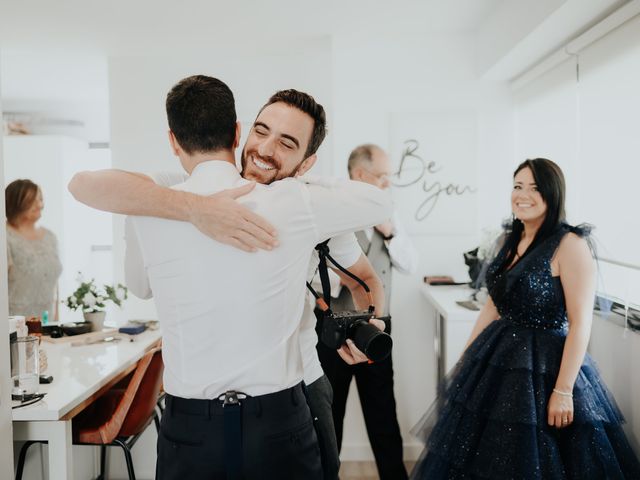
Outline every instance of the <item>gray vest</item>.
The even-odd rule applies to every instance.
[[[381,280],[385,294],[385,306],[383,314],[377,313],[381,316],[389,315],[389,304],[391,292],[391,260],[383,236],[375,229],[373,229],[373,234],[370,242],[367,238],[367,235],[362,231],[356,233],[356,237],[363,251],[368,258],[374,270]],[[338,298],[331,301],[332,311],[352,310],[355,308],[352,301],[350,292],[347,288],[343,288]]]

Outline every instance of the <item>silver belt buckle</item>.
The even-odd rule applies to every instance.
[[[222,402],[223,408],[227,406],[237,405],[241,405],[241,400],[247,399],[247,395],[241,392],[238,392],[234,390],[230,390],[219,396],[218,399]]]

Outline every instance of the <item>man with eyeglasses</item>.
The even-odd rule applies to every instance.
[[[393,371],[391,355],[384,361],[373,364],[348,365],[332,350],[319,343],[317,348],[323,369],[330,381],[334,392],[333,412],[338,448],[342,447],[343,423],[348,393],[352,377],[355,377],[367,430],[381,480],[400,480],[408,478],[403,462],[402,441],[396,413],[396,406],[393,389]],[[417,267],[417,254],[409,238],[395,219],[391,219],[368,230],[355,233],[359,243],[382,282],[385,293],[385,316],[389,316],[389,304],[391,289],[391,267],[402,273],[412,273]],[[348,167],[350,178],[385,189],[390,186],[390,161],[385,151],[373,144],[365,144],[354,149],[349,156]],[[348,290],[343,288],[338,298],[332,301],[332,308],[337,311],[355,309]],[[388,319],[385,331],[390,334],[391,323]]]

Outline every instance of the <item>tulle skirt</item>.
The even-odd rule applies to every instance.
[[[574,386],[574,423],[562,430],[547,425],[547,403],[556,381],[565,342],[565,332],[520,326],[500,319],[490,324],[472,344],[440,387],[437,399],[413,430],[414,434],[425,441],[426,446],[411,475],[412,479],[436,480],[443,479],[640,479],[640,465],[622,429],[623,418],[588,354],[585,359]]]

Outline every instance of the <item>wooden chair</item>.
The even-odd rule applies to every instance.
[[[156,407],[162,383],[163,366],[160,347],[148,352],[140,359],[125,389],[120,382],[73,419],[73,431],[74,445],[97,445],[101,446],[100,463],[100,475],[96,478],[105,480],[106,446],[118,446],[123,449],[130,480],[136,480],[131,453],[131,449],[148,425],[157,418]],[[21,480],[27,450],[34,443],[47,443],[30,441],[25,443],[20,452],[16,474],[16,480]]]

